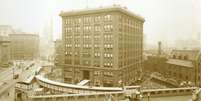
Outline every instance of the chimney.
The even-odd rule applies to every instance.
[[[162,44],[160,40],[158,43],[158,56],[160,56],[162,52],[161,45]]]

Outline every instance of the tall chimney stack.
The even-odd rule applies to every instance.
[[[160,56],[162,52],[161,45],[162,44],[160,40],[158,43],[158,56]]]

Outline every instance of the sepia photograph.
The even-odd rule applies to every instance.
[[[0,101],[201,101],[201,0],[0,0]]]

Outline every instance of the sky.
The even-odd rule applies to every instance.
[[[68,11],[80,9],[93,8],[108,6],[112,6],[114,4],[118,4],[126,7],[132,12],[140,15],[145,18],[144,29],[144,33],[146,42],[153,44],[159,41],[164,41],[168,43],[168,44],[180,39],[197,38],[199,32],[201,34],[201,0],[0,0],[0,25],[9,25],[13,26],[13,28],[21,30],[27,32],[32,32],[42,34],[45,26],[52,21],[53,29],[53,33],[54,39],[61,38],[61,18],[58,14],[62,11]]]

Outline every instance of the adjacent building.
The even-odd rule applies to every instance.
[[[141,17],[129,11],[125,8],[122,8],[118,6],[113,7],[104,8],[90,9],[77,11],[61,12],[60,16],[62,17],[62,39],[64,51],[63,55],[65,56],[64,58],[63,71],[64,81],[70,83],[77,83],[85,79],[89,79],[92,85],[101,86],[118,86],[120,81],[125,85],[129,85],[140,77],[141,73],[142,63],[143,39],[143,24],[145,20]]]
[[[19,32],[21,33],[11,34],[9,35],[11,43],[10,42],[11,54],[11,59],[14,60],[32,60],[37,58],[39,53],[39,36],[35,34],[30,34]]]
[[[59,67],[60,67],[60,65],[64,63],[63,58],[63,51],[64,53],[63,47],[62,40],[58,39],[55,41],[55,44],[54,48],[55,46],[55,51],[54,64]]]
[[[200,67],[201,61],[201,51],[199,50],[172,50],[170,57],[166,63],[167,65],[165,69],[164,70],[164,74],[168,75],[170,77],[174,78],[179,83],[185,82],[191,84],[189,85],[193,85],[200,86],[201,84],[201,65]]]
[[[0,67],[7,67],[9,66],[10,56],[10,40],[8,36],[10,35],[8,34],[12,34],[15,33],[15,32],[11,26],[7,25],[0,25]]]
[[[10,56],[10,42],[9,38],[4,36],[0,36],[0,67],[8,67],[9,66]]]

